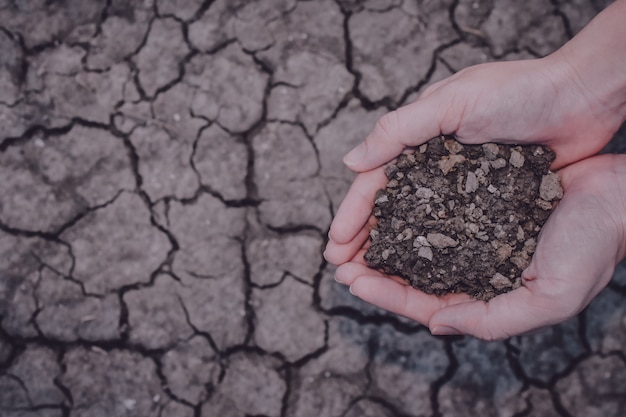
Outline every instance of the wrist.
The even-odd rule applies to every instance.
[[[626,17],[626,0],[617,0],[600,13],[576,36],[547,58],[567,79],[571,88],[580,92],[585,97],[593,111],[597,110],[614,115],[622,122],[626,119],[626,45],[626,26],[623,22]]]

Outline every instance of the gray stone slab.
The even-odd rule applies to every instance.
[[[24,275],[13,275],[5,273],[0,281],[0,310],[2,327],[10,334],[25,337],[33,337],[37,336],[37,331],[32,322],[32,319],[37,310],[37,301],[34,294],[35,288],[39,279],[39,271],[33,271]]]
[[[5,197],[0,208],[0,221],[14,228],[34,231],[53,232],[71,220],[85,209],[106,203],[115,197],[121,190],[134,188],[135,182],[125,148],[121,140],[104,130],[77,126],[67,133],[42,139],[38,138],[10,148],[0,155],[0,176],[10,179],[0,184],[0,191]]]
[[[246,179],[248,175],[248,149],[245,143],[240,139],[232,136],[215,123],[201,132],[196,144],[192,162],[199,175],[201,184],[221,194],[225,199],[232,200],[245,198],[247,194]]]
[[[147,34],[151,20],[154,16],[153,10],[150,3],[139,0],[124,1],[120,0],[113,0],[107,10],[107,17],[99,27],[99,31],[86,39],[78,40],[90,42],[86,60],[87,67],[91,69],[106,69],[130,57],[137,52],[142,45]]]
[[[297,233],[299,234],[263,235],[256,236],[247,243],[246,252],[247,258],[250,265],[251,279],[254,284],[264,286],[278,284],[286,273],[312,284],[315,276],[319,271],[322,260],[322,255],[323,240],[318,236],[311,233]]]
[[[253,290],[251,302],[255,309],[255,343],[266,352],[279,353],[289,361],[294,362],[324,347],[325,321],[312,306],[313,288],[288,276],[281,284],[276,287],[261,290],[257,289]],[[281,316],[293,318],[285,320],[278,324],[276,318]]]
[[[0,24],[10,30],[20,33],[24,36],[24,43],[27,48],[32,48],[59,40],[62,40],[72,32],[76,27],[97,21],[105,6],[105,3],[71,0],[67,3],[50,3],[39,1],[17,3],[13,2],[7,4],[0,8]]]
[[[7,371],[7,375],[18,380],[25,391],[26,396],[30,407],[59,405],[66,401],[65,395],[63,393],[55,383],[55,381],[61,374],[61,367],[57,361],[57,355],[51,349],[35,346],[28,346],[24,352],[22,352]]]
[[[367,366],[369,362],[369,354],[367,346],[367,342],[372,330],[371,326],[362,326],[350,320],[342,318],[333,318],[329,322],[327,349],[323,354],[310,361],[300,369],[291,384],[291,389],[288,411],[288,415],[303,417],[314,415],[335,416],[343,415],[350,407],[353,402],[364,394],[369,384],[369,379],[367,375]]]
[[[524,384],[516,377],[507,360],[505,347],[499,342],[484,342],[469,338],[465,338],[461,341],[453,343],[453,351],[458,362],[458,368],[452,378],[440,389],[438,398],[441,412],[447,416],[472,416],[479,415],[499,417],[515,415],[525,408],[526,404],[520,394]]]
[[[279,67],[274,75],[275,82],[284,83],[273,88],[268,99],[268,119],[303,123],[309,134],[314,134],[320,124],[330,119],[341,102],[351,90],[354,82],[354,77],[349,73],[344,64],[331,57],[324,56],[307,51],[294,53]]]
[[[544,417],[558,417],[562,415],[556,411],[550,392],[546,390],[535,388],[537,387],[531,387],[531,388],[523,392],[522,396],[528,404],[529,415],[534,415]]]
[[[194,115],[201,116],[211,121],[215,121],[230,132],[244,132],[248,130],[259,121],[263,113],[264,94],[269,78],[255,63],[252,57],[244,53],[238,45],[232,44],[212,55],[206,55],[200,54],[193,57],[185,67],[185,76],[184,81],[195,89],[191,108]]]
[[[232,356],[229,360],[224,378],[216,388],[215,394],[202,407],[202,417],[207,417],[219,415],[227,415],[237,417],[248,415],[265,415],[269,417],[277,417],[281,415],[282,399],[286,392],[286,382],[277,370],[281,363],[269,356],[264,356],[252,353],[240,353]]]
[[[508,0],[502,0],[495,3],[487,18],[482,24],[480,29],[484,32],[487,41],[496,57],[502,56],[511,51],[528,47],[540,55],[545,55],[555,50],[567,41],[567,36],[563,22],[559,17],[554,14],[554,5],[548,0],[535,0],[526,3],[522,6],[519,2]]]
[[[165,261],[171,245],[166,235],[150,223],[150,213],[145,204],[137,194],[124,192],[114,202],[90,213],[64,232],[60,237],[70,245],[75,259],[74,277],[84,283],[85,288],[89,293],[102,294],[119,289],[124,286],[149,282],[153,272]]]
[[[19,86],[21,77],[23,77],[22,72],[21,63],[24,57],[18,41],[18,40],[3,31],[0,35],[0,53],[2,57],[0,59],[0,102],[8,106],[14,106],[20,97],[21,99],[21,92]]]
[[[187,340],[193,333],[194,329],[209,334],[219,349],[226,349],[244,342],[248,329],[246,317],[244,284],[241,276],[224,275],[216,278],[188,278],[182,283],[177,282],[166,276],[159,276],[152,287],[128,292],[124,298],[128,304],[129,312],[130,340],[149,349],[168,348],[181,341]]]
[[[191,161],[195,137],[185,137],[154,126],[148,126],[135,129],[130,136],[139,158],[139,173],[142,178],[142,186],[152,201],[157,201],[165,197],[172,197],[178,199],[192,198],[200,185],[196,174],[191,165]]]
[[[537,331],[531,335],[518,336],[512,339],[510,344],[518,350],[517,358],[526,376],[547,384],[559,374],[566,370],[577,359],[586,353],[584,342],[580,337],[580,323],[578,318],[573,318],[561,324]]]
[[[214,351],[206,339],[200,336],[196,336],[186,341],[182,342],[162,356],[161,361],[163,374],[167,382],[167,386],[175,396],[192,404],[198,404],[207,399],[208,394],[214,386],[218,384],[221,370],[222,370]]]
[[[369,368],[372,381],[370,393],[377,397],[381,397],[405,414],[417,416],[425,416],[430,415],[432,409],[430,396],[431,386],[435,381],[442,377],[449,364],[449,360],[444,350],[443,342],[430,336],[427,332],[420,332],[412,334],[404,334],[397,331],[388,325],[383,325],[376,328],[375,346],[373,350],[373,359]]]
[[[87,296],[79,283],[71,281],[48,269],[43,269],[35,293],[37,304],[37,312],[35,320],[39,329],[45,337],[55,340],[70,342],[79,340],[94,341],[101,341],[114,340],[119,338],[120,303],[116,294],[111,294],[101,297]]]
[[[56,49],[44,52],[29,71],[27,81],[30,92],[24,104],[24,108],[18,107],[18,115],[28,121],[28,128],[32,123],[33,115],[25,113],[28,109],[38,109],[34,116],[36,122],[40,118],[40,124],[47,127],[54,127],[66,125],[73,119],[77,117],[88,121],[103,124],[108,124],[110,115],[121,101],[128,99],[127,93],[134,91],[129,87],[133,82],[132,71],[130,66],[125,62],[120,62],[103,71],[86,71],[80,66],[84,51],[76,47],[72,48],[61,45]],[[59,62],[65,62],[64,66],[73,61],[75,68],[69,71],[55,71],[54,65]]]
[[[63,359],[63,373],[59,381],[72,393],[71,414],[75,416],[105,417],[114,416],[123,417],[157,415],[171,401],[163,390],[157,374],[157,369],[155,364],[152,360],[137,353],[118,350],[107,351],[76,348],[66,353]]]
[[[558,382],[556,386],[560,400],[565,410],[573,416],[597,417],[604,416],[619,416],[626,413],[626,366],[621,358],[617,354],[604,357],[594,355],[579,364],[573,372]]]
[[[387,97],[398,103],[404,93],[425,78],[430,68],[434,50],[458,38],[448,18],[449,1],[421,3],[409,12],[395,8],[383,13],[365,10],[355,14],[349,19],[349,29],[353,47],[353,59],[354,67],[362,76],[359,88],[370,101],[377,101]]]
[[[172,18],[163,18],[152,21],[150,27],[145,44],[133,59],[139,71],[138,78],[140,85],[147,95],[151,97],[160,89],[175,81],[180,75],[180,69],[183,59],[190,52],[184,40],[182,24]]]
[[[129,339],[131,343],[140,345],[148,349],[160,349],[169,348],[180,342],[188,340],[193,334],[193,329],[188,325],[184,305],[178,293],[183,289],[174,279],[166,275],[160,275],[155,280],[154,284],[148,288],[143,288],[125,293],[123,298],[128,308]]]
[[[323,186],[317,176],[319,165],[314,147],[300,127],[287,124],[270,123],[253,138],[252,144],[255,157],[254,172],[256,185],[262,202],[259,208],[262,220],[267,224],[274,227],[293,227],[297,225],[311,225],[323,230],[327,228],[330,222],[330,215],[328,203]]]
[[[11,334],[26,337],[33,337],[37,335],[32,319],[38,308],[38,303],[35,292],[40,279],[42,265],[46,265],[62,274],[69,274],[73,262],[66,246],[39,238],[29,238],[13,236],[0,231],[0,292],[0,321],[5,330]]]

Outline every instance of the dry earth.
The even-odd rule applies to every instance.
[[[490,344],[469,338],[436,338],[422,327],[358,302],[332,279],[333,271],[320,255],[332,216],[353,177],[341,164],[341,155],[360,141],[383,112],[414,99],[422,87],[473,63],[545,56],[567,40],[607,3],[602,0],[454,0],[432,1],[388,0],[205,0],[0,0],[0,417],[123,416],[232,417],[389,416],[624,416],[626,412],[626,265],[621,266],[609,287],[579,317],[536,334]],[[611,150],[626,150],[623,134],[611,144]]]

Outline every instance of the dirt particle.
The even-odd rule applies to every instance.
[[[438,163],[439,167],[444,175],[446,175],[454,168],[456,164],[461,163],[465,161],[465,157],[457,154],[453,154],[442,158]]]
[[[440,233],[429,233],[426,238],[429,243],[433,246],[440,249],[445,248],[458,246],[458,242],[450,237]]]
[[[418,252],[418,256],[422,258],[428,259],[430,261],[434,260],[433,259],[433,252],[431,248],[426,246],[423,246],[419,248]]]
[[[560,184],[560,179],[558,175],[554,173],[550,172],[542,177],[540,188],[540,198],[546,201],[551,201],[561,199],[563,196],[563,192],[562,188]]]
[[[517,150],[513,149],[511,152],[509,163],[516,168],[520,168],[524,165],[525,159],[523,155]]]
[[[498,159],[490,162],[490,164],[492,168],[497,170],[498,169],[504,168],[507,164],[505,159],[501,158]]]
[[[470,171],[471,172],[468,172],[466,181],[465,186],[465,192],[467,193],[471,193],[475,192],[478,188],[479,187],[479,183],[475,173]]]
[[[490,279],[489,283],[497,290],[500,290],[512,288],[513,284],[510,279],[499,273],[497,273]]]
[[[482,148],[484,152],[484,154],[487,159],[494,160],[498,157],[499,152],[499,148],[497,144],[493,143],[487,143],[482,145]]]

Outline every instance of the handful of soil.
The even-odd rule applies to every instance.
[[[491,143],[480,145],[463,145],[455,140],[438,137],[424,144],[414,153],[401,155],[396,162],[385,167],[389,182],[375,197],[373,214],[378,220],[377,226],[370,231],[371,245],[364,257],[370,267],[404,278],[414,287],[430,294],[465,293],[476,299],[486,300],[521,286],[521,273],[528,265],[535,250],[538,234],[563,192],[558,175],[548,170],[556,155],[544,146],[510,146]]]

